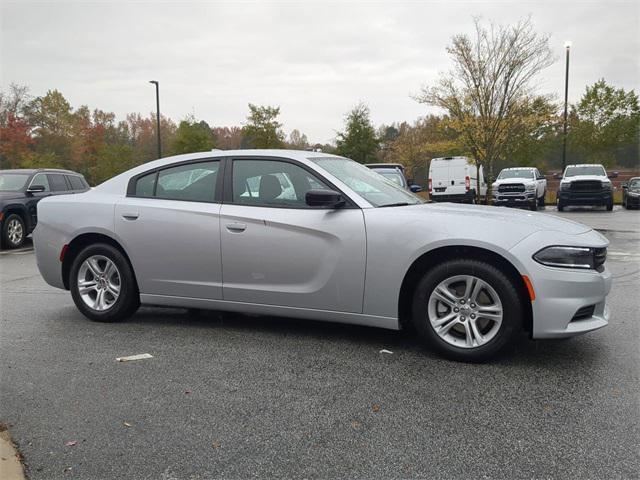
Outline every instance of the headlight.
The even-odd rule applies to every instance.
[[[608,189],[612,189],[612,182],[608,181],[602,181],[602,188]]]
[[[536,185],[534,184],[527,184],[526,187],[525,187],[527,191],[532,191],[536,189]]]
[[[570,183],[568,182],[563,182],[565,183],[560,183],[560,189],[563,190],[569,189],[570,185]]]
[[[602,271],[603,265],[606,259],[607,249],[603,248],[577,247],[569,246],[550,246],[539,251],[533,255],[533,259],[539,263],[547,266]]]

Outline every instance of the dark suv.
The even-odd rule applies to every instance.
[[[37,222],[37,204],[42,198],[52,195],[78,193],[87,191],[90,187],[82,175],[72,171],[53,169],[18,169],[14,170],[0,170],[0,239],[2,248],[18,248],[24,243],[26,236],[32,232]]]

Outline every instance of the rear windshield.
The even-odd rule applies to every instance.
[[[519,178],[526,179],[534,179],[534,172],[531,170],[526,170],[522,169],[520,170],[502,170],[497,178],[498,180],[505,179]]]
[[[599,165],[588,165],[586,166],[571,166],[566,168],[564,176],[569,177],[583,175],[587,175],[606,176],[606,173],[603,167]]]

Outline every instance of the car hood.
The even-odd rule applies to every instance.
[[[25,197],[24,193],[22,192],[18,192],[0,191],[0,201],[5,201],[15,199],[21,199]]]
[[[531,212],[522,210],[500,207],[446,203],[432,203],[409,207],[415,209],[415,215],[427,214],[429,212],[443,214],[449,222],[463,224],[467,219],[472,220],[474,224],[480,224],[488,228],[502,228],[507,229],[517,226],[521,230],[526,230],[530,233],[541,231],[556,231],[573,235],[582,234],[593,229],[580,223],[539,212]],[[454,218],[460,219],[458,223]]]
[[[493,184],[497,186],[499,185],[508,184],[532,184],[536,183],[536,181],[532,179],[518,178],[508,178],[510,179],[506,179],[496,180]]]

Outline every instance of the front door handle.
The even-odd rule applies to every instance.
[[[123,214],[122,212],[122,217],[127,220],[135,220],[139,217],[139,213],[137,212],[124,212]]]
[[[240,233],[245,231],[247,227],[247,225],[242,223],[235,222],[233,223],[227,224],[226,227],[229,232],[236,233]]]

